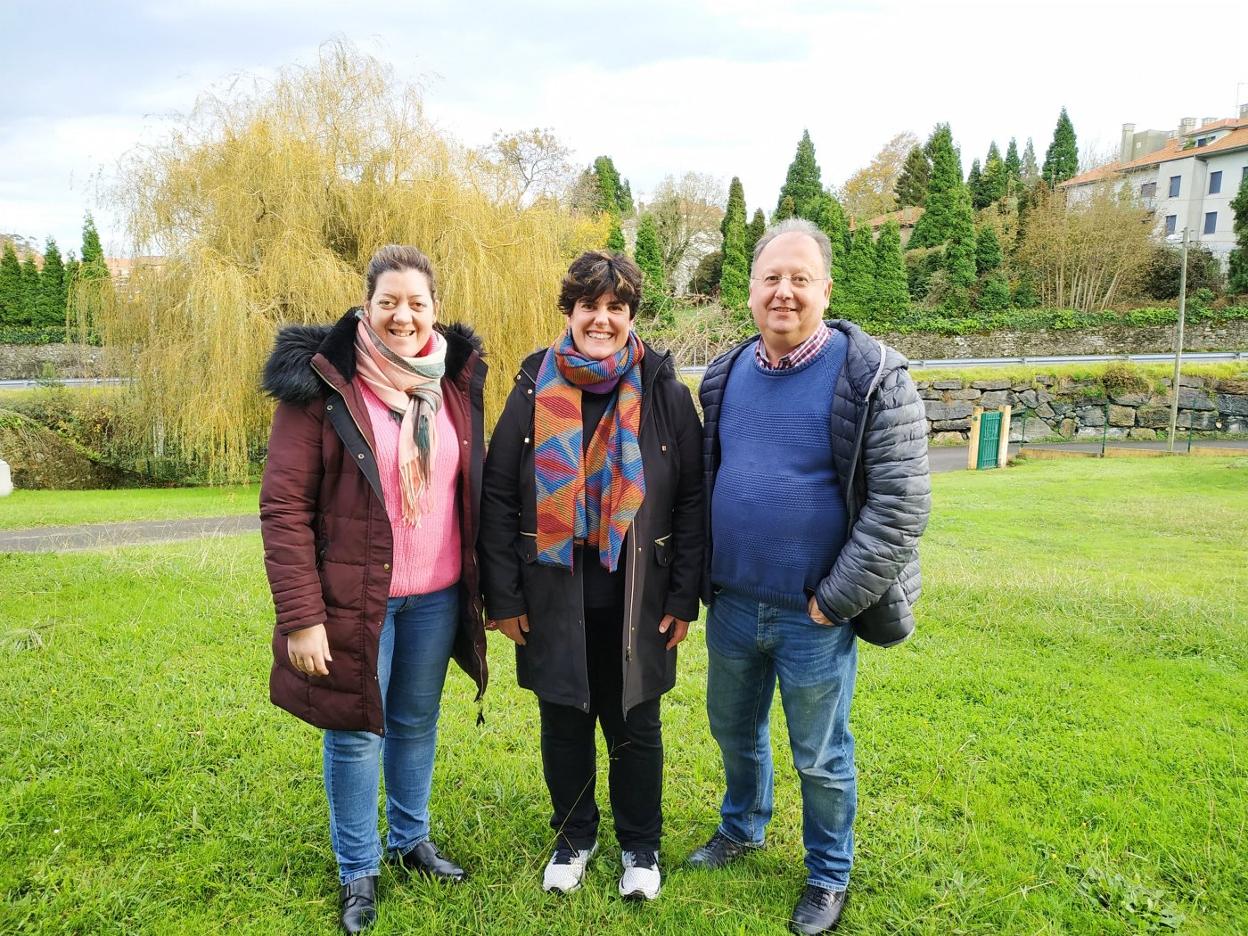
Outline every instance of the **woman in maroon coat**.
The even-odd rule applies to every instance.
[[[437,325],[436,282],[428,257],[414,247],[390,245],[378,251],[368,265],[364,307],[351,310],[333,327],[294,326],[281,331],[265,371],[264,388],[278,400],[260,498],[266,569],[277,609],[270,688],[273,702],[323,730],[323,762],[332,845],[339,868],[342,926],[350,933],[367,928],[375,918],[375,891],[382,855],[377,812],[380,761],[384,761],[389,856],[405,869],[454,883],[466,875],[430,842],[428,809],[441,691],[452,656],[484,692],[487,676],[478,573],[474,553],[484,451],[482,390],[486,370],[479,341],[469,328]]]

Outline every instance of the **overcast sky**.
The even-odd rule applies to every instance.
[[[399,78],[421,83],[428,112],[444,130],[470,146],[488,142],[493,131],[549,126],[584,165],[607,153],[641,197],[664,177],[689,170],[742,179],[748,205],[771,211],[803,127],[810,129],[825,184],[838,185],[900,130],[925,136],[935,122],[949,121],[967,169],[995,137],[1003,152],[1009,137],[1033,138],[1041,161],[1061,106],[1067,106],[1083,150],[1115,154],[1122,122],[1169,130],[1183,117],[1230,117],[1248,98],[1248,3],[1196,0],[1183,4],[1084,0],[1080,2],[804,2],[796,0],[640,0],[617,6],[570,0],[412,3],[328,0],[196,0],[149,2],[68,2],[43,6],[0,0],[0,230],[79,250],[83,211],[94,210],[109,254],[126,253],[127,239],[98,198],[119,157],[143,141],[157,139],[201,92],[240,73],[267,74],[284,64],[313,62],[322,41],[341,37],[393,66]]]

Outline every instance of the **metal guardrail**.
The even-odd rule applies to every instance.
[[[11,389],[30,389],[43,385],[51,384],[69,386],[115,386],[129,384],[132,378],[65,378],[63,379],[40,379],[0,380],[0,390]]]
[[[1159,353],[1155,354],[1071,356],[1038,356],[942,359],[910,359],[911,369],[929,369],[942,368],[1072,364],[1123,361],[1135,363],[1173,363],[1174,354]],[[1248,350],[1217,352],[1184,352],[1183,359],[1189,362],[1210,362],[1248,360]],[[99,386],[122,385],[130,382],[132,378],[68,378],[51,381],[66,386]],[[0,380],[0,389],[30,389],[49,381],[31,379],[27,380]],[[707,370],[705,365],[679,367],[681,376],[700,376]]]
[[[1157,354],[1065,356],[1037,356],[941,359],[909,359],[911,369],[927,369],[946,368],[1074,364],[1119,361],[1144,364],[1153,363],[1172,363],[1175,355],[1166,353]],[[1223,352],[1183,352],[1184,362],[1211,362],[1248,360],[1248,351],[1227,351]],[[699,376],[705,372],[706,366],[689,366],[678,369],[681,376]]]

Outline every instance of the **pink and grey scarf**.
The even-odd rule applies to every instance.
[[[404,521],[416,526],[423,511],[422,501],[429,488],[431,471],[437,448],[436,415],[442,404],[441,380],[445,372],[446,340],[436,332],[426,354],[415,358],[404,358],[392,351],[369,325],[362,309],[355,342],[357,374],[391,410],[402,415],[400,427],[398,462]]]

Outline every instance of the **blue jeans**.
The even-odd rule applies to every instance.
[[[777,680],[786,717],[793,761],[800,778],[803,807],[803,834],[809,883],[837,891],[847,888],[853,855],[853,825],[856,809],[856,779],[853,738],[847,725],[856,674],[856,642],[849,626],[826,627],[814,623],[804,611],[795,611],[760,602],[725,588],[717,593],[708,613],[707,642],[709,655],[707,701],[711,731],[722,751],[726,782],[719,831],[737,843],[761,845],[773,810],[774,781],[768,717]]]
[[[331,840],[342,884],[379,874],[382,852],[378,828],[379,761],[384,761],[389,850],[403,854],[429,838],[428,802],[431,788],[440,700],[458,621],[458,585],[434,593],[390,599],[380,636],[377,676],[383,703],[385,738],[366,731],[325,730],[322,769],[329,806]]]

